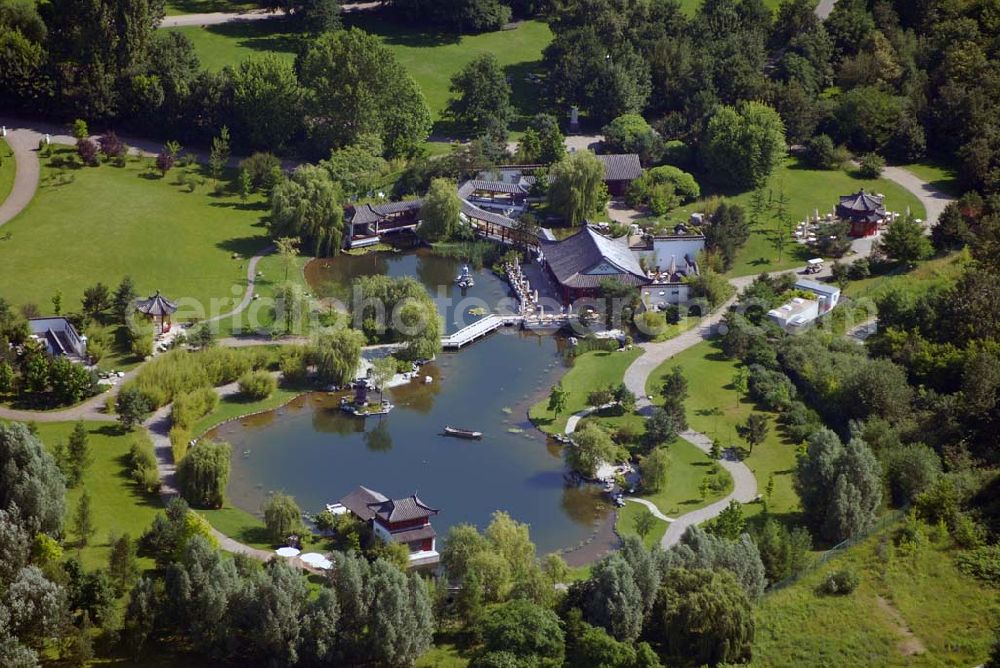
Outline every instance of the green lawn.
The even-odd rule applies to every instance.
[[[87,422],[89,448],[93,462],[86,471],[81,485],[68,491],[66,528],[69,532],[65,548],[68,554],[77,552],[76,539],[71,530],[73,516],[83,489],[86,488],[91,498],[92,515],[96,530],[88,545],[79,549],[79,556],[85,568],[90,569],[106,566],[109,550],[108,537],[111,532],[128,533],[134,539],[139,538],[150,525],[156,513],[163,509],[159,495],[142,493],[128,478],[126,458],[134,436],[120,433],[115,423]],[[66,442],[75,425],[71,423],[37,423],[39,436],[46,448],[51,450],[57,442]],[[141,559],[143,568],[153,568],[152,559]]]
[[[537,112],[540,93],[536,86],[525,81],[525,75],[539,69],[542,51],[552,38],[548,25],[540,21],[524,21],[515,29],[475,35],[456,36],[393,23],[378,15],[358,15],[345,16],[345,25],[360,27],[377,36],[396,56],[417,82],[425,96],[435,118],[438,122],[450,96],[448,89],[451,77],[470,61],[484,53],[493,53],[510,76],[515,104],[523,117]],[[280,21],[259,21],[203,27],[174,28],[192,40],[203,65],[213,70],[238,63],[255,53],[274,52],[292,61],[302,42],[298,35],[288,32],[287,24]],[[445,125],[440,124],[435,127],[435,135],[449,131]]]
[[[691,16],[695,15],[697,11],[705,0],[680,0],[680,4],[683,10],[687,15]],[[763,0],[764,5],[774,11],[776,11],[782,0]]]
[[[4,139],[0,139],[0,203],[6,200],[12,188],[16,170],[16,165],[13,153],[9,146]]]
[[[836,557],[795,584],[765,596],[757,611],[757,631],[753,649],[755,664],[809,666],[910,666],[977,665],[986,660],[1000,616],[1000,596],[997,589],[962,574],[953,563],[954,551],[931,543],[910,554],[893,548],[890,531],[874,537]],[[829,572],[848,567],[860,575],[861,583],[854,593],[844,596],[820,596],[815,589]],[[904,641],[900,626],[906,626],[917,640]],[[903,652],[920,652],[922,644],[924,652],[910,656]],[[879,543],[885,540],[890,544],[880,548]]]
[[[26,210],[3,228],[12,237],[0,244],[0,281],[5,297],[16,304],[36,303],[43,312],[49,311],[52,295],[61,290],[64,311],[78,311],[84,288],[99,281],[113,287],[126,275],[131,275],[139,292],[146,295],[158,289],[174,300],[194,300],[208,310],[227,311],[241,298],[245,287],[246,259],[268,244],[258,197],[243,206],[235,196],[214,196],[210,184],[198,185],[194,193],[176,183],[179,167],[164,178],[148,174],[143,164],[131,161],[123,168],[106,165],[95,168],[60,169],[43,158],[43,177],[37,194]],[[73,153],[71,149],[57,149],[57,157]]]
[[[730,474],[720,467],[718,475],[723,477],[727,483],[726,488],[718,492],[709,492],[708,497],[702,498],[699,489],[702,479],[710,474],[712,461],[696,447],[680,438],[664,446],[670,451],[670,467],[666,485],[661,491],[650,495],[639,495],[653,503],[668,517],[677,517],[714,502],[728,494],[733,489]],[[629,501],[619,512],[616,527],[621,536],[635,535],[634,518],[646,509],[642,505]],[[654,530],[644,538],[644,542],[650,546],[658,544],[667,528],[666,522],[658,521]]]
[[[768,190],[773,198],[783,190],[788,201],[788,211],[793,223],[803,220],[817,209],[822,214],[829,212],[838,200],[838,196],[855,192],[862,188],[870,192],[883,193],[888,210],[905,212],[908,206],[915,217],[925,217],[925,210],[916,197],[898,185],[885,179],[866,180],[859,177],[856,173],[839,170],[817,170],[805,168],[796,158],[789,158],[783,166],[776,170],[769,183]],[[772,216],[765,219],[740,251],[727,275],[738,276],[754,274],[799,266],[817,254],[804,246],[788,240],[780,258],[774,243],[777,221]],[[726,193],[714,190],[710,184],[702,183],[703,196],[725,195],[728,200],[743,207],[749,217],[752,192]],[[677,221],[687,220],[691,213],[703,210],[700,200],[676,209],[668,218]]]
[[[242,2],[238,0],[168,0],[165,7],[167,15],[174,15],[196,13],[227,12],[243,11],[260,7],[258,2]]]
[[[203,434],[215,426],[235,418],[281,407],[305,391],[303,389],[280,386],[272,395],[265,399],[257,401],[243,401],[239,395],[233,395],[223,398],[216,409],[199,420],[192,426],[191,433],[197,435]]]
[[[913,173],[936,188],[952,196],[960,197],[963,193],[958,177],[957,168],[944,164],[927,160],[901,166],[907,170]]]
[[[538,428],[550,434],[564,433],[568,417],[587,407],[587,396],[592,391],[621,383],[626,369],[643,351],[637,347],[631,350],[610,352],[602,351],[592,351],[576,357],[571,368],[566,373],[561,380],[563,388],[568,392],[566,399],[566,409],[557,418],[548,408],[548,396],[544,397],[529,409],[529,417]]]
[[[725,359],[713,341],[706,341],[690,348],[667,361],[650,375],[646,389],[649,394],[660,395],[663,378],[672,366],[681,365],[689,384],[689,396],[686,403],[687,417],[691,428],[720,440],[724,447],[736,446],[747,447],[736,435],[736,425],[743,422],[754,409],[753,403],[746,399],[739,401],[731,383],[739,362]],[[745,461],[755,475],[762,495],[770,475],[775,476],[774,492],[769,505],[772,514],[782,515],[797,512],[798,499],[792,485],[796,456],[796,447],[784,439],[778,430],[774,413],[764,413],[769,417],[770,429],[765,443],[757,446]],[[760,513],[760,504],[751,504],[746,507],[746,514],[750,516]]]

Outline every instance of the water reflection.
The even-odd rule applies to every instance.
[[[360,484],[396,497],[416,492],[443,511],[433,522],[440,535],[450,526],[464,521],[484,528],[495,510],[504,510],[532,527],[532,536],[543,553],[576,544],[590,535],[595,523],[610,510],[593,487],[564,487],[561,449],[548,442],[527,420],[528,407],[547,392],[563,370],[559,339],[511,330],[499,332],[456,353],[443,353],[435,363],[423,366],[417,379],[388,393],[396,409],[387,416],[363,420],[340,412],[339,396],[320,392],[299,398],[280,411],[223,426],[218,436],[232,442],[235,452],[251,451],[249,457],[234,456],[229,495],[235,505],[256,513],[267,490],[281,489],[295,496],[304,511],[315,512]],[[322,264],[322,275],[346,282],[348,276],[366,272],[398,275],[406,269],[424,281],[451,281],[459,263],[421,254],[343,257]],[[504,296],[507,287],[488,271],[474,274],[479,295]],[[483,441],[468,441],[441,436],[445,424],[484,431]],[[312,281],[320,275],[311,263]]]

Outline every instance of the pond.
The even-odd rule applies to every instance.
[[[527,407],[547,392],[564,370],[558,338],[505,329],[456,353],[444,353],[422,370],[433,382],[415,382],[386,392],[397,408],[385,417],[360,419],[339,412],[337,397],[322,393],[309,394],[276,411],[222,425],[209,436],[232,443],[234,454],[229,496],[234,505],[256,514],[269,491],[281,490],[293,495],[305,512],[316,512],[361,484],[396,498],[418,492],[423,500],[442,511],[433,522],[440,536],[453,524],[468,522],[484,528],[495,510],[506,510],[517,520],[531,525],[532,535],[541,553],[573,546],[589,536],[610,510],[594,487],[565,487],[561,452],[527,421]],[[317,280],[333,280],[345,287],[351,275],[370,273],[416,276],[435,295],[462,297],[451,285],[462,263],[422,252],[417,253],[337,258],[306,270],[314,287]],[[494,303],[507,295],[507,286],[488,270],[474,272],[476,284],[465,297]],[[484,440],[474,442],[441,436],[445,424],[484,431]],[[475,320],[460,303],[451,308],[439,301],[442,312],[451,322],[455,313],[466,318],[466,324]],[[447,331],[458,329],[453,321]]]

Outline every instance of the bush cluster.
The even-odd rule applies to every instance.
[[[240,394],[247,399],[254,401],[265,399],[271,395],[277,388],[277,382],[275,377],[269,372],[262,370],[256,371],[249,371],[240,376],[238,383]]]

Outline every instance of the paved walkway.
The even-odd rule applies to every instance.
[[[28,206],[36,192],[40,177],[40,164],[37,154],[38,138],[27,132],[12,132],[8,130],[5,139],[13,151],[16,169],[11,191],[5,200],[0,203],[0,227],[12,219]],[[4,119],[0,118],[0,124]]]
[[[624,500],[640,504],[648,508],[653,515],[658,519],[665,522],[671,523],[676,521],[676,519],[664,515],[656,505],[646,499],[630,496],[623,496]]]
[[[264,9],[254,9],[238,12],[226,12],[194,13],[165,16],[158,27],[163,28],[168,28],[198,26],[206,26],[263,20],[279,20],[287,17],[283,12],[274,12]],[[383,2],[357,2],[342,4],[340,8],[343,13],[372,10],[381,6]]]

